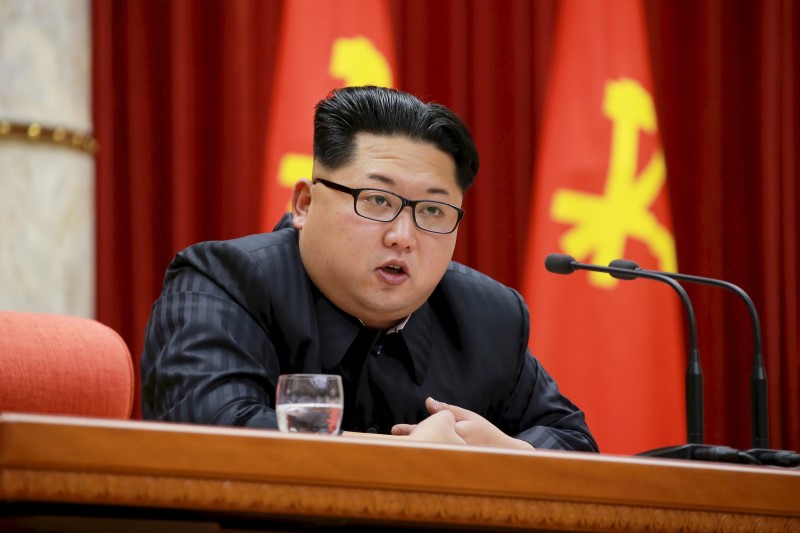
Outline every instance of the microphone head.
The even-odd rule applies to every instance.
[[[545,266],[548,271],[552,273],[565,275],[573,273],[575,269],[573,265],[577,262],[572,256],[565,254],[549,254],[545,260]]]
[[[636,262],[624,259],[617,259],[609,262],[609,267],[630,270],[640,270],[639,266]],[[619,273],[614,272],[609,274],[616,279],[627,280],[631,280],[636,279],[637,276],[633,275],[627,275]]]

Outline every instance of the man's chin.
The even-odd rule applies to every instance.
[[[420,306],[418,305],[393,306],[391,307],[383,305],[362,310],[362,316],[355,315],[363,322],[365,326],[378,329],[388,329],[398,324]]]
[[[391,317],[383,317],[375,315],[372,315],[365,318],[358,317],[366,327],[377,329],[390,329],[398,324],[408,316],[408,314],[398,317],[393,316]]]

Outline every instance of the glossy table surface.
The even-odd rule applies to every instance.
[[[113,529],[119,533],[130,523],[131,530],[194,531],[354,529],[364,527],[465,530],[616,531],[800,531],[800,471],[770,467],[551,451],[535,452],[416,443],[393,437],[296,435],[273,431],[161,423],[5,413],[0,415],[0,529],[64,531]]]

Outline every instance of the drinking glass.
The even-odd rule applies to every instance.
[[[341,377],[337,375],[317,374],[285,374],[279,376],[276,394],[276,408],[279,430],[286,432],[295,432],[325,434],[338,434],[342,420],[344,401]]]

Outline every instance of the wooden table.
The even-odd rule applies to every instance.
[[[0,413],[0,531],[163,531],[289,531],[356,530],[368,528],[430,530],[651,531],[800,531],[800,471],[773,467],[717,464],[676,460],[547,451],[528,452],[485,448],[412,443],[401,439],[291,435],[270,431],[175,424]]]

